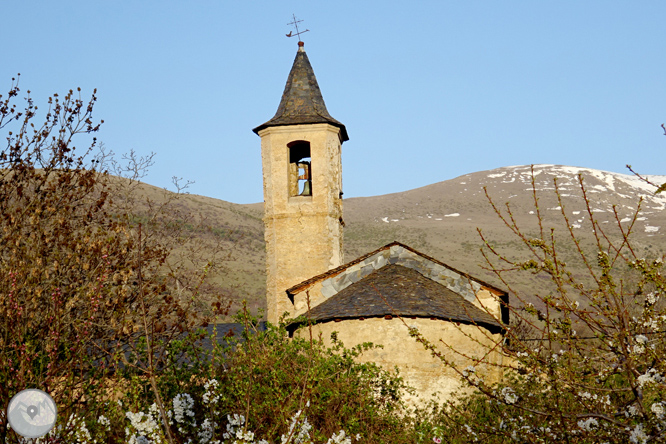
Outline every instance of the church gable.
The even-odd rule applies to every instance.
[[[340,291],[304,314],[307,318],[318,323],[348,319],[383,318],[390,319],[394,316],[435,319],[482,326],[494,334],[503,331],[502,325],[490,315],[477,307],[452,290],[424,276],[413,268],[395,264],[387,264]],[[295,330],[300,323],[290,324],[290,330]]]
[[[470,302],[477,303],[479,290],[485,290],[507,302],[507,294],[503,291],[472,277],[418,251],[398,242],[393,242],[346,264],[314,277],[287,289],[287,293],[294,306],[297,314],[302,314],[307,310],[309,301],[310,308],[317,306],[355,283],[360,281],[374,272],[389,264],[396,264],[416,271],[425,277],[439,284]],[[503,322],[506,314],[502,313]]]

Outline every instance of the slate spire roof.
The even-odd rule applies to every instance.
[[[421,274],[416,270],[395,264],[385,266],[346,288],[303,315],[316,323],[349,319],[395,316],[431,318],[482,326],[494,333],[500,333],[505,329],[495,318],[451,290]],[[294,330],[303,323],[298,321],[288,326],[288,330]]]
[[[277,112],[273,118],[252,130],[257,134],[260,130],[274,126],[305,124],[327,123],[340,128],[340,135],[343,141],[349,140],[345,126],[340,122],[330,116],[327,110],[313,70],[303,46],[303,42],[299,42],[299,48],[287,81]]]

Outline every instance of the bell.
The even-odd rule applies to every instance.
[[[304,186],[303,190],[300,194],[300,196],[310,196],[312,195],[311,188],[311,182],[310,180],[306,180],[305,182],[304,180]]]

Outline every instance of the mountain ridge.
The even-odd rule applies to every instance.
[[[480,251],[483,243],[479,233],[511,257],[517,257],[524,253],[524,248],[498,218],[488,198],[492,199],[498,208],[506,209],[505,202],[510,205],[516,223],[530,233],[538,229],[531,174],[533,168],[539,209],[545,225],[554,228],[564,239],[569,231],[568,224],[586,248],[593,248],[590,216],[578,183],[578,174],[582,175],[590,205],[591,214],[610,237],[622,235],[614,226],[618,221],[626,228],[632,223],[631,215],[638,207],[638,201],[642,198],[642,212],[633,222],[633,236],[637,249],[649,256],[663,254],[666,234],[666,195],[655,195],[648,185],[635,176],[586,168],[557,165],[518,165],[471,173],[407,191],[377,196],[349,198],[343,201],[344,235],[344,258],[346,262],[394,241],[398,241],[491,284],[504,287],[497,277],[484,266],[484,258]],[[237,204],[194,194],[184,194],[178,203],[187,211],[199,212],[205,215],[214,232],[228,236],[223,243],[228,252],[222,264],[225,273],[211,277],[224,287],[228,297],[234,301],[234,310],[244,298],[253,310],[265,307],[265,246],[263,236],[263,203]],[[521,293],[545,290],[543,277],[528,276],[519,279],[514,290]],[[649,176],[657,183],[666,182],[666,176]],[[560,200],[555,194],[555,178],[560,192]],[[201,241],[204,245],[211,240],[202,235]],[[570,256],[574,251],[564,251]]]

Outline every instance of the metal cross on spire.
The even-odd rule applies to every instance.
[[[297,36],[300,43],[301,40],[300,35],[304,33],[309,31],[309,28],[304,31],[299,31],[298,27],[298,23],[302,22],[304,20],[297,20],[294,13],[293,15],[292,13],[293,21],[287,24],[289,25],[293,25],[295,28],[296,32],[290,31],[291,32],[285,35],[288,37],[290,37]]]

